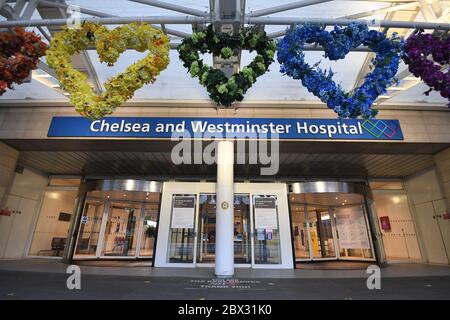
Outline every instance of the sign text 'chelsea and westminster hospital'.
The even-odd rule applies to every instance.
[[[192,118],[148,117],[108,117],[94,121],[81,117],[53,117],[47,137],[92,137],[154,138],[169,139],[174,137],[197,138],[223,137],[232,138],[268,139],[272,138],[285,139],[332,139],[367,140],[403,140],[403,135],[398,120],[374,119],[339,119],[251,118]]]

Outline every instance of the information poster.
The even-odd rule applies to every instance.
[[[277,217],[276,198],[270,198],[258,196],[254,198],[255,200],[254,211],[255,209],[255,229],[278,229]]]
[[[185,228],[189,229],[194,228],[195,206],[195,196],[174,196],[173,198],[172,217],[171,229]]]
[[[339,243],[341,248],[350,249],[370,249],[370,244],[363,212],[360,206],[351,207],[341,208],[336,210],[336,225],[339,236]]]

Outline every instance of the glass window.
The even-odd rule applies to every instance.
[[[137,223],[141,214],[141,205],[136,204],[117,202],[113,202],[110,204],[103,244],[102,253],[103,256],[135,256],[136,254],[138,238]]]
[[[75,200],[77,195],[77,191],[46,191],[44,197],[38,221],[34,235],[29,255],[46,256],[62,256],[64,251],[71,220],[73,215]]]
[[[192,194],[188,195],[172,195],[172,206],[170,230],[169,234],[168,253],[168,262],[173,263],[193,263],[193,255],[195,231],[194,232],[195,221],[196,195]]]
[[[258,195],[253,197],[255,232],[254,252],[255,260],[255,264],[277,264],[281,263],[280,246],[280,239],[278,217],[278,210],[277,197],[269,195],[269,196]]]
[[[200,194],[199,207],[198,232],[199,236],[197,240],[197,263],[215,263],[215,246],[216,224],[216,194]],[[234,197],[234,262],[237,264],[244,264],[251,263],[250,220],[250,204],[249,195],[239,194],[235,194]]]
[[[201,194],[199,202],[199,212],[198,231],[200,236],[197,241],[197,263],[215,263],[215,246],[216,224],[216,194]]]
[[[306,217],[305,206],[302,204],[293,204],[292,202],[291,207],[292,230],[295,252],[295,259],[309,259],[309,243],[308,238]]]
[[[159,201],[158,203],[154,203],[146,205],[144,209],[143,225],[142,229],[141,242],[139,254],[142,257],[147,257],[152,258],[154,254],[154,247],[157,229],[157,222],[159,206]]]
[[[373,255],[369,238],[368,229],[363,206],[359,205],[355,206],[352,206],[337,208],[334,211],[337,235],[339,240],[340,254],[341,257],[366,258],[373,258]]]
[[[310,233],[312,250],[314,258],[329,258],[336,257],[336,247],[333,235],[332,228],[332,220],[331,220],[328,207],[312,207],[308,206],[308,218],[310,225]]]
[[[75,253],[77,258],[84,257],[95,257],[98,244],[99,238],[104,206],[103,201],[93,199],[89,199],[85,202],[83,214],[81,218]]]
[[[234,259],[235,263],[243,263],[241,264],[251,263],[251,254],[250,223],[250,202],[249,195],[242,195],[236,194],[234,197]]]

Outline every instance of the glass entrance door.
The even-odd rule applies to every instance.
[[[97,248],[99,244],[100,236],[100,232],[102,221],[103,211],[104,205],[102,201],[98,200],[88,200],[85,202],[84,211],[81,220],[78,236],[78,239],[74,255],[77,258],[89,258],[96,257],[97,253]]]
[[[335,243],[332,221],[330,214],[329,208],[325,207],[308,207],[308,216],[310,223],[310,231],[312,243],[313,253],[313,259],[336,258],[336,254]]]
[[[115,257],[132,256],[136,256],[136,252],[138,240],[138,232],[137,223],[141,214],[141,206],[136,204],[117,202],[111,202],[107,220],[102,251],[102,256]]]
[[[339,206],[324,206],[293,202],[291,205],[291,214],[292,236],[294,248],[295,260],[298,262],[310,260],[330,260],[334,259],[357,260],[375,260],[372,251],[373,245],[370,236],[368,223],[363,204],[352,205],[345,205],[345,202]],[[295,197],[290,196],[290,201],[295,200]]]
[[[200,194],[199,201],[199,209],[197,247],[197,258],[196,262],[202,264],[213,264],[215,261],[215,243],[216,221],[216,194]],[[249,195],[244,195],[236,194],[234,197],[234,260],[236,264],[251,264],[251,253],[250,222],[250,204]]]
[[[154,245],[156,236],[157,228],[158,205],[148,205],[144,207],[141,225],[142,225],[141,229],[141,233],[139,253],[139,257],[152,258],[154,254]]]

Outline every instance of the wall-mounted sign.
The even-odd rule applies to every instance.
[[[254,200],[255,222],[255,229],[278,229],[277,217],[276,198],[271,197],[267,197],[255,196]]]
[[[195,206],[195,196],[174,196],[172,204],[172,219],[171,228],[176,229],[181,228],[185,228],[189,229],[194,228]]]
[[[207,138],[216,137],[262,139],[278,138],[283,139],[323,139],[334,140],[338,139],[353,140],[403,140],[403,135],[398,120],[374,119],[322,119],[250,118],[178,118],[146,117],[108,117],[94,121],[81,117],[53,117],[47,137],[124,137],[169,139],[174,136],[182,136],[186,138]]]
[[[389,216],[384,216],[379,218],[382,230],[386,232],[390,232],[391,230],[391,226],[389,218]]]
[[[336,227],[338,231],[339,237],[339,244],[341,248],[350,249],[370,249],[370,244],[367,229],[364,217],[364,213],[359,205],[358,206],[350,207],[336,209],[335,213],[336,215]]]
[[[58,219],[59,221],[63,221],[70,222],[71,218],[71,214],[69,213],[60,212],[59,215]]]

